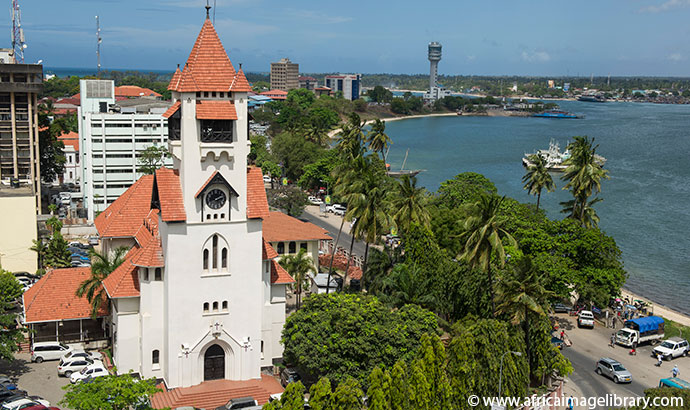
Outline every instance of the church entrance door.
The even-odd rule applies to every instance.
[[[225,352],[219,345],[215,344],[208,348],[204,355],[204,381],[222,379],[225,377]]]

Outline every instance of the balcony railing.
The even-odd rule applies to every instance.
[[[210,143],[218,142],[225,143],[233,143],[233,134],[232,130],[222,130],[202,129],[201,134],[201,142]]]

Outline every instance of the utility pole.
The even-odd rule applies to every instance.
[[[97,25],[97,77],[100,78],[101,72],[100,50],[100,45],[102,41],[101,34],[100,24],[99,20],[99,16],[95,16]]]
[[[24,50],[28,46],[25,44],[24,33],[21,27],[21,14],[18,0],[12,0],[12,8],[11,12],[12,16],[12,45],[15,61],[18,63],[24,63]]]

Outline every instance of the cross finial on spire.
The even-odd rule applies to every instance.
[[[206,12],[206,18],[209,19],[209,12],[211,8],[211,6],[209,4],[209,0],[207,0],[207,5],[205,6]]]

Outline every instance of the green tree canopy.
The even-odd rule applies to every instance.
[[[165,146],[152,145],[148,147],[139,154],[137,161],[139,166],[138,170],[144,174],[150,175],[155,173],[157,169],[164,165],[165,159],[170,157],[171,154]]]
[[[453,179],[442,182],[437,192],[439,203],[450,208],[454,208],[464,203],[470,203],[478,201],[482,195],[490,194],[488,195],[496,194],[497,190],[494,184],[487,178],[480,174],[472,172],[467,172],[456,175]]]
[[[162,390],[157,388],[155,378],[143,380],[134,379],[131,375],[126,374],[119,376],[108,376],[95,378],[88,383],[69,384],[63,387],[66,392],[60,404],[76,410],[122,410],[134,408],[141,409],[150,409],[148,402],[150,396]]]
[[[24,337],[20,330],[16,326],[16,314],[7,311],[12,307],[11,303],[21,296],[22,292],[22,286],[16,279],[13,273],[0,269],[0,330],[0,359],[10,361],[14,359],[13,353],[17,351],[20,343]]]

